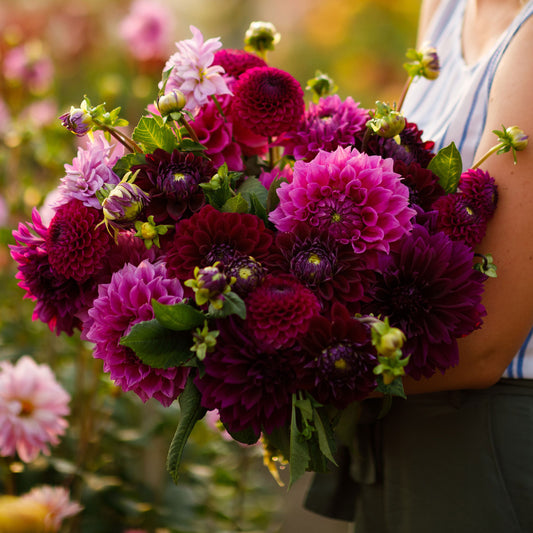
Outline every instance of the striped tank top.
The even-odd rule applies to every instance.
[[[484,130],[491,86],[494,75],[501,59],[513,37],[522,25],[533,13],[533,0],[526,3],[521,11],[495,44],[490,52],[473,64],[466,64],[462,52],[461,36],[466,0],[442,0],[433,17],[424,40],[436,48],[441,66],[440,77],[432,81],[421,78],[413,82],[404,101],[402,111],[409,120],[416,123],[423,132],[423,138],[435,141],[436,151],[454,141],[461,154],[465,170],[474,163],[474,156]],[[533,378],[533,328],[523,345],[505,372],[503,377],[518,378]]]

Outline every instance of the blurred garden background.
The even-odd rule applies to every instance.
[[[69,426],[59,445],[54,447],[49,458],[42,455],[29,464],[6,458],[0,464],[0,493],[21,494],[42,483],[67,487],[72,499],[82,504],[83,511],[64,523],[62,531],[76,533],[120,533],[132,530],[151,532],[286,532],[304,529],[303,521],[310,519],[300,507],[306,481],[299,482],[290,492],[278,486],[263,465],[260,447],[243,447],[226,440],[213,423],[198,424],[186,449],[180,482],[176,487],[165,470],[166,451],[180,414],[177,406],[165,409],[152,399],[144,405],[135,395],[122,394],[101,371],[101,361],[92,359],[90,347],[79,340],[78,335],[56,337],[44,324],[32,321],[33,306],[17,285],[15,265],[9,254],[12,230],[22,221],[30,220],[32,207],[41,206],[76,153],[76,138],[62,127],[57,116],[78,105],[86,94],[94,105],[104,101],[108,110],[120,105],[124,117],[134,124],[155,96],[165,61],[175,50],[174,41],[190,38],[189,24],[200,28],[205,38],[220,37],[225,48],[242,48],[245,31],[253,20],[271,21],[282,35],[279,45],[268,57],[270,65],[289,71],[304,86],[318,69],[332,77],[342,98],[350,96],[369,108],[377,99],[391,103],[398,99],[406,76],[402,67],[406,48],[414,46],[420,0],[149,0],[141,3],[128,0],[0,0],[0,360],[15,362],[24,354],[49,365],[71,397]],[[306,533],[346,531],[347,525],[313,519],[305,525]]]

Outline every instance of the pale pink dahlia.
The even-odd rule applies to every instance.
[[[223,75],[224,71],[223,67],[213,64],[215,51],[221,47],[220,38],[211,38],[204,42],[202,33],[195,26],[189,26],[194,38],[175,43],[179,51],[170,57],[165,66],[164,71],[171,71],[165,87],[165,94],[175,89],[179,90],[185,95],[187,102],[184,109],[195,113],[200,107],[208,102],[209,97],[215,95],[232,94]]]
[[[277,191],[280,201],[278,207],[270,213],[270,219],[279,231],[293,231],[300,221],[326,231],[342,244],[350,244],[356,253],[363,253],[368,250],[390,251],[390,243],[397,241],[412,228],[411,218],[416,214],[409,206],[409,189],[401,182],[401,178],[393,169],[393,160],[364,154],[354,149],[339,147],[333,152],[320,151],[311,162],[296,161],[292,183],[282,183]]]
[[[38,365],[30,356],[22,356],[15,365],[7,361],[0,362],[0,456],[10,456],[16,453],[23,462],[31,462],[42,452],[49,456],[49,445],[56,445],[60,442],[58,436],[63,435],[68,424],[64,417],[70,413],[69,405],[70,396],[56,380],[49,366],[44,364]]]
[[[69,493],[65,488],[44,485],[32,488],[31,491],[23,495],[21,498],[27,501],[36,503],[45,507],[48,512],[45,518],[44,526],[47,532],[58,532],[64,520],[79,513],[84,508],[76,502],[71,501]]]
[[[121,338],[128,334],[134,324],[154,318],[152,299],[164,304],[172,304],[180,302],[183,296],[183,288],[178,280],[168,278],[164,263],[151,263],[145,260],[137,266],[127,264],[120,270],[113,274],[110,283],[100,285],[98,294],[83,326],[83,338],[95,343],[94,357],[103,360],[103,370],[110,373],[110,378],[125,391],[133,390],[144,402],[153,397],[165,406],[170,405],[183,390],[188,374],[188,368],[153,368],[141,362],[132,350],[120,344]]]

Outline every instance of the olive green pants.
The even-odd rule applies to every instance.
[[[504,380],[487,390],[417,395],[405,400],[395,399],[392,409],[383,419],[377,420],[373,416],[379,407],[379,400],[364,401],[363,417],[358,427],[356,452],[351,454],[351,463],[341,471],[320,475],[310,490],[306,506],[312,510],[336,518],[355,520],[355,533],[533,533],[533,380]],[[329,500],[323,490],[329,485],[333,497]]]

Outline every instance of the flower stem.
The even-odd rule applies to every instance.
[[[186,129],[190,136],[196,143],[201,144],[196,134],[196,133],[189,123],[183,114],[180,119],[181,122]]]
[[[397,107],[397,111],[400,111],[402,107],[408,90],[414,78],[411,75],[407,80],[403,87]]]
[[[95,121],[99,128],[108,133],[112,136],[122,144],[129,150],[134,153],[142,153],[142,149],[135,143],[135,141],[114,128],[100,123]]]
[[[482,156],[479,160],[475,162],[471,168],[472,170],[476,169],[486,160],[493,154],[497,152],[503,145],[503,143],[498,143],[498,144],[494,146]]]

